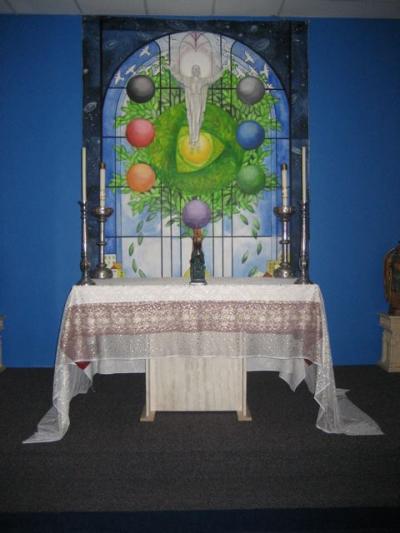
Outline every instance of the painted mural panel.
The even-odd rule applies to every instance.
[[[274,46],[259,40],[251,46],[237,36],[216,31],[210,22],[203,28],[191,28],[187,22],[177,30],[151,39],[158,31],[147,32],[138,39],[138,22],[134,29],[126,26],[126,19],[111,19],[105,25],[97,18],[96,30],[101,37],[99,85],[102,91],[103,107],[95,136],[88,136],[87,140],[93,157],[99,156],[107,165],[107,204],[115,209],[106,227],[107,251],[122,268],[126,277],[164,277],[188,275],[192,229],[197,224],[203,226],[206,269],[210,276],[262,276],[271,263],[279,258],[279,225],[273,213],[273,207],[281,204],[280,165],[285,162],[291,166],[296,140],[290,137],[293,126],[290,100],[291,58],[291,26],[286,24],[280,29],[273,23]],[[287,62],[280,56],[275,65],[259,51],[264,47],[277,50],[279,39]],[[87,23],[86,33],[94,40],[93,25],[89,32]],[[94,179],[93,197],[97,193]]]

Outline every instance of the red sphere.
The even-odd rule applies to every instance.
[[[130,121],[126,128],[126,137],[129,143],[133,146],[139,148],[148,146],[153,140],[155,135],[154,125],[149,121],[145,119],[138,118]]]

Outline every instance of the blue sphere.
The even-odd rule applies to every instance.
[[[236,133],[236,139],[239,145],[246,150],[256,149],[262,144],[265,138],[265,132],[263,127],[257,122],[252,120],[242,122],[237,128]]]

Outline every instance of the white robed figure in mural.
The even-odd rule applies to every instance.
[[[185,98],[189,131],[190,144],[194,146],[198,143],[207,100],[208,87],[217,81],[223,73],[222,63],[219,51],[215,42],[211,42],[211,39],[203,33],[192,32],[185,35],[181,41],[177,43],[171,53],[171,59],[170,68],[171,72],[178,82],[181,83],[185,91]]]

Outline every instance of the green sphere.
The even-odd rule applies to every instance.
[[[238,185],[242,192],[249,194],[256,194],[264,188],[265,184],[265,177],[264,170],[260,166],[256,165],[248,165],[241,168],[237,176],[236,180]]]

